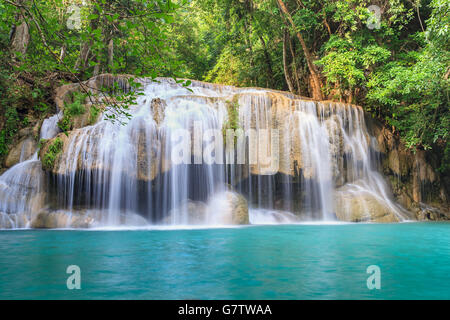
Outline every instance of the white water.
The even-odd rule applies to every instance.
[[[44,188],[44,176],[38,156],[38,150],[28,159],[23,159],[22,152],[19,163],[12,167],[0,176],[0,226],[6,226],[10,228],[23,228],[28,226],[31,213],[38,210],[44,206],[44,198],[42,193]],[[55,137],[59,130],[57,124],[59,115],[56,115],[44,120],[40,132],[40,139],[49,139]]]
[[[220,224],[223,199],[214,198],[231,185],[250,200],[250,222],[256,224],[291,223],[307,220],[314,221],[334,220],[336,211],[334,197],[336,190],[344,185],[347,193],[353,193],[356,197],[369,194],[393,210],[399,220],[403,220],[402,209],[391,200],[390,190],[376,168],[369,144],[374,143],[366,129],[362,109],[354,106],[332,103],[320,103],[298,99],[288,94],[259,89],[244,89],[193,82],[192,92],[166,79],[160,79],[160,83],[146,83],[143,96],[138,98],[138,104],[131,109],[132,119],[125,125],[104,120],[71,133],[55,180],[50,180],[59,198],[48,205],[44,199],[33,197],[44,189],[43,175],[37,155],[11,168],[0,177],[0,211],[3,218],[25,213],[27,217],[34,211],[46,205],[71,211],[80,208],[95,208],[104,212],[102,223],[107,226],[120,226],[122,215],[133,213],[141,215],[153,224],[188,225],[191,214],[183,203],[192,200],[209,206],[204,224]],[[265,170],[258,164],[230,165],[199,163],[202,154],[192,154],[192,164],[172,165],[171,160],[172,153],[181,140],[185,144],[194,144],[193,140],[172,139],[180,129],[187,129],[194,137],[198,129],[204,133],[209,129],[221,129],[228,118],[227,104],[237,100],[239,108],[239,126],[244,132],[249,129],[279,129],[281,140],[270,143],[279,147],[280,174],[260,174]],[[58,115],[43,121],[41,139],[53,138],[59,131],[57,127]],[[259,152],[271,153],[272,149],[267,146],[258,146]],[[155,99],[159,99],[161,115],[156,115]],[[200,142],[201,151],[214,138]],[[228,164],[233,157],[227,150],[225,157]],[[159,116],[161,121],[154,121]]]

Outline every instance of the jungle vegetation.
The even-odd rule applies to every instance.
[[[450,0],[109,0],[56,0],[48,1],[26,0],[0,0],[0,158],[6,154],[18,131],[33,119],[42,118],[55,111],[52,99],[53,89],[66,82],[79,82],[101,73],[123,73],[154,78],[164,76],[180,79],[194,79],[238,86],[257,86],[289,91],[296,94],[323,100],[327,99],[357,104],[390,127],[411,150],[424,149],[433,151],[441,157],[441,171],[450,173],[449,52]]]

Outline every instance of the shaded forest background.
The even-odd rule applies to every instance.
[[[123,73],[154,78],[164,75],[178,79],[188,78],[238,86],[257,86],[289,91],[307,97],[323,100],[327,99],[358,104],[393,130],[405,143],[408,148],[431,150],[441,158],[441,172],[448,174],[450,170],[449,130],[450,126],[449,93],[450,56],[449,51],[450,0],[199,0],[112,0],[72,1],[0,0],[0,161],[5,157],[19,130],[55,112],[53,97],[54,88],[68,82],[79,82],[101,73]],[[370,5],[379,8],[379,18],[369,10]],[[189,82],[179,80],[188,86]]]

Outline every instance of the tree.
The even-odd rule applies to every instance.
[[[309,48],[308,48],[302,35],[297,29],[296,25],[293,20],[291,14],[282,0],[277,0],[281,10],[291,25],[300,43],[311,75],[312,85],[312,94],[315,99],[322,100],[322,95],[321,90],[322,86],[319,73],[314,63],[314,60],[310,52]]]

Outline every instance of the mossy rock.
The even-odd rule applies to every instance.
[[[64,146],[68,140],[68,138],[63,132],[56,137],[52,139],[47,140],[43,140],[40,142],[41,146],[39,153],[39,156],[42,163],[42,168],[46,171],[54,171],[54,169],[59,162],[64,150]]]

